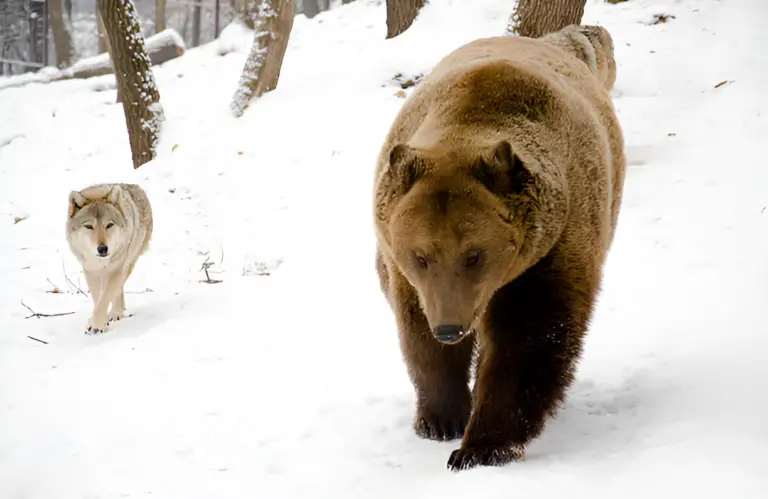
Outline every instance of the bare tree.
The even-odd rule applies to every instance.
[[[155,157],[157,142],[162,121],[164,120],[160,97],[150,66],[150,61],[145,48],[145,43],[132,0],[96,0],[109,39],[111,60],[113,65],[119,94],[122,98],[123,108],[131,147],[134,168],[138,168]]]
[[[537,38],[549,33],[555,32],[571,24],[580,24],[584,11],[586,0],[517,0],[516,5],[510,18],[507,28],[507,34]]]
[[[306,17],[310,19],[314,17],[320,12],[320,8],[317,0],[303,0],[303,13]]]
[[[70,66],[74,55],[74,51],[70,26],[64,15],[64,4],[63,0],[49,0],[48,5],[48,16],[54,41],[54,45],[56,56],[57,67],[62,68]]]
[[[387,24],[387,39],[394,38],[409,28],[426,2],[423,0],[386,0],[387,12],[387,16],[386,20]]]
[[[163,31],[166,27],[166,0],[155,0],[155,32],[158,33]]]
[[[192,37],[192,46],[196,47],[200,45],[201,26],[201,20],[202,6],[200,3],[196,3],[193,7]]]
[[[353,2],[355,0],[342,0],[342,4],[348,4]]]
[[[243,114],[252,100],[276,88],[278,82],[283,60],[292,28],[295,12],[295,0],[261,0],[254,17],[254,39],[251,49],[244,66],[237,89],[233,97],[230,107],[234,116],[238,117]]]
[[[98,5],[97,7],[96,17],[97,21],[97,33],[98,39],[99,53],[109,52],[109,43],[108,38],[101,15],[98,11]]]

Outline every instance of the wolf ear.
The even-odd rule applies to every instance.
[[[107,202],[113,205],[118,205],[121,198],[121,186],[114,186],[110,191],[107,196]]]
[[[69,218],[72,218],[76,212],[84,206],[86,201],[84,196],[78,191],[71,191],[69,195],[68,202],[68,214]]]
[[[389,167],[387,171],[400,194],[404,194],[423,176],[426,171],[424,163],[418,156],[417,152],[411,147],[406,144],[397,144],[391,149],[389,157]]]
[[[471,168],[471,174],[487,188],[492,192],[500,195],[518,193],[522,192],[523,188],[531,179],[531,173],[525,166],[518,156],[514,153],[510,144],[506,140],[502,140],[497,143],[486,157],[481,157],[477,163]]]

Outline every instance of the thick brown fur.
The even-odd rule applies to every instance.
[[[587,25],[570,25],[557,32],[545,35],[539,39],[559,47],[584,62],[597,77],[607,91],[611,91],[615,83],[616,75],[616,65],[614,57],[614,44],[610,34],[604,27]]]
[[[418,398],[413,428],[420,437],[442,440],[464,437],[460,447],[449,456],[449,468],[464,469],[479,465],[501,465],[524,456],[525,446],[542,431],[547,416],[554,414],[571,383],[600,286],[603,265],[613,238],[623,189],[625,165],[622,134],[608,91],[616,74],[612,51],[600,51],[599,62],[589,65],[556,42],[512,36],[476,40],[447,55],[416,88],[395,119],[379,154],[374,189],[374,218],[377,241],[376,266],[381,285],[396,318],[402,352]],[[474,389],[469,391],[470,369],[475,345],[479,353]],[[611,39],[606,30],[597,40]]]

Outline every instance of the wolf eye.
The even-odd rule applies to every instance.
[[[84,227],[89,230],[93,230],[93,226],[90,224],[84,224]]]
[[[112,222],[110,222],[106,224],[106,229],[108,229],[114,226],[114,223]]]
[[[465,261],[465,266],[468,268],[472,268],[477,266],[479,262],[481,256],[479,251],[472,251],[467,257]]]
[[[423,269],[427,269],[428,267],[428,261],[422,256],[418,256],[418,254],[415,258],[417,263],[419,267]]]

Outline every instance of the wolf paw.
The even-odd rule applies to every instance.
[[[125,311],[119,312],[110,312],[107,323],[110,324],[117,321],[133,316],[134,315],[130,313],[124,310]]]
[[[502,466],[510,462],[522,459],[524,455],[524,450],[518,446],[492,446],[463,447],[452,452],[447,463],[447,468],[453,471],[467,470],[479,466]]]
[[[101,321],[91,318],[88,322],[85,331],[85,335],[90,335],[101,334],[105,332],[107,327],[107,322],[102,320]]]

